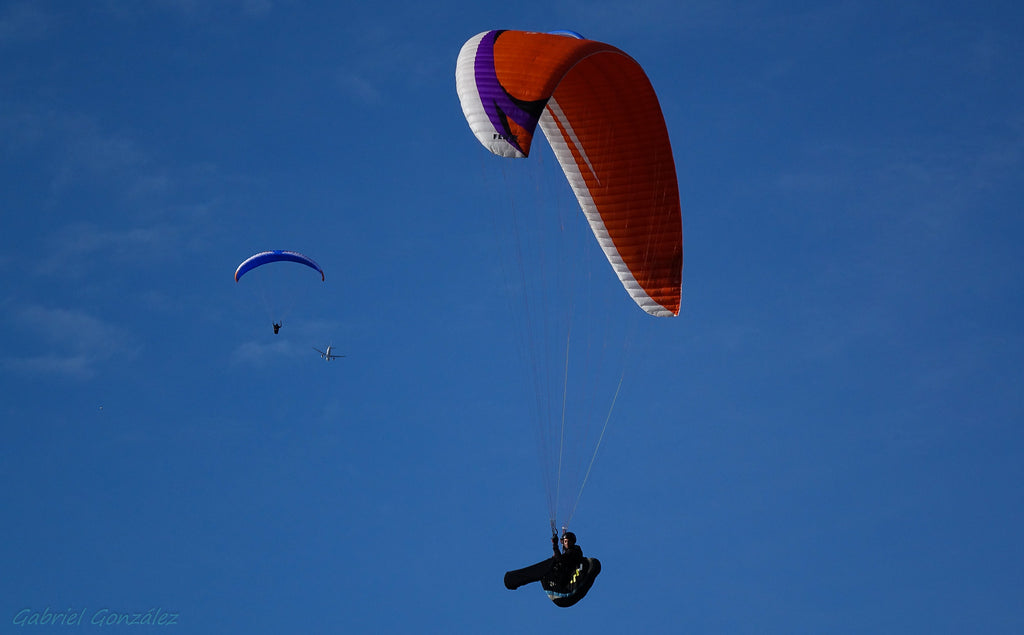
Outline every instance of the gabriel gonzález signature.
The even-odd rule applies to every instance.
[[[179,614],[167,611],[162,608],[152,608],[144,612],[121,612],[105,608],[98,609],[91,612],[85,608],[78,610],[69,608],[62,612],[56,612],[47,607],[41,612],[27,607],[14,615],[13,624],[19,626],[53,625],[64,626],[79,626],[85,624],[97,626],[131,625],[168,626],[178,624]]]

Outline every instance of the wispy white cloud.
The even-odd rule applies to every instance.
[[[55,174],[51,182],[51,201],[55,202],[67,190],[86,183],[92,186],[126,188],[133,191],[137,183],[143,182],[151,184],[157,181],[166,187],[166,176],[153,166],[151,158],[135,141],[120,133],[101,130],[93,118],[74,115],[54,115],[47,121],[38,123],[49,128],[49,143],[61,147],[54,168]]]
[[[46,275],[57,274],[74,277],[88,274],[96,257],[107,261],[132,262],[151,261],[165,255],[179,243],[181,232],[173,226],[166,224],[120,230],[103,228],[91,223],[72,223],[56,231],[50,240],[47,252],[38,262],[35,272]]]
[[[278,340],[268,344],[260,341],[250,341],[242,344],[231,354],[231,362],[241,364],[254,364],[259,365],[266,364],[284,357],[297,357],[299,353],[298,347],[286,340]]]
[[[177,165],[149,151],[127,132],[105,130],[94,117],[52,112],[31,112],[26,108],[0,109],[0,151],[16,162],[35,164],[38,180],[0,205],[0,213],[24,225],[38,224],[38,232],[46,236],[40,251],[34,254],[28,266],[37,274],[84,274],[111,263],[148,265],[195,247],[202,233],[195,231],[218,205],[218,188],[231,179],[209,162]]]
[[[271,0],[240,0],[239,3],[243,12],[248,15],[256,17],[262,17],[268,15],[271,11],[273,7]]]
[[[19,358],[11,357],[3,358],[0,362],[6,371],[17,374],[46,375],[52,375],[80,379],[87,379],[95,375],[92,362],[86,357],[81,355],[67,356],[52,354]]]
[[[83,379],[94,376],[97,365],[114,358],[132,358],[138,353],[138,347],[133,338],[121,328],[83,311],[72,309],[46,307],[39,305],[28,305],[13,313],[12,320],[15,328],[30,335],[32,348],[41,352],[34,354],[6,356],[0,359],[3,368],[9,372],[54,375]]]
[[[98,349],[111,350],[123,348],[123,335],[119,329],[93,316],[78,310],[58,308],[54,309],[36,305],[29,305],[16,312],[16,321],[23,326],[29,327],[43,334],[45,338],[56,343],[68,346],[74,350],[81,352]]]
[[[1016,225],[1011,207],[993,205],[992,192],[1015,187],[1024,157],[1024,137],[1004,121],[1005,135],[947,133],[889,139],[836,139],[809,147],[788,169],[780,171],[764,191],[777,193],[785,204],[776,207],[780,221],[806,241],[807,249],[789,255],[801,259],[800,273],[779,290],[781,301],[792,304],[785,325],[801,338],[791,355],[810,361],[854,355],[876,348],[888,354],[878,343],[914,341],[925,326],[943,331],[942,320],[963,320],[962,313],[975,314],[971,302],[1015,295],[1022,279],[1007,241],[985,237],[988,232],[1008,230]],[[939,351],[957,348],[956,338],[972,339],[969,325],[930,344]],[[952,364],[950,374],[966,370],[966,364]]]
[[[355,20],[345,26],[347,30],[340,39],[338,59],[342,60],[334,76],[337,86],[352,99],[364,105],[376,105],[389,100],[396,94],[432,86],[440,75],[447,76],[458,48],[442,49],[427,45],[415,35],[396,39],[393,27],[378,20],[370,22],[365,20]],[[436,10],[428,5],[411,4],[402,11],[411,14]],[[394,87],[397,83],[406,87],[396,93]],[[417,19],[405,14],[404,19]]]
[[[152,12],[154,9],[179,15],[189,19],[206,19],[212,14],[239,14],[254,18],[263,18],[270,14],[274,6],[273,0],[150,0],[146,2],[121,2],[109,0],[103,4],[107,12],[120,18],[126,19]]]
[[[632,5],[628,11],[623,11],[622,4],[616,0],[566,0],[553,6],[556,19],[568,17],[573,22],[565,28],[580,29],[584,36],[606,41],[615,45],[621,44],[612,35],[617,34],[633,38],[653,39],[676,38],[685,33],[727,31],[732,34],[797,30],[810,30],[821,32],[865,11],[855,0],[828,3],[807,8],[795,7],[780,9],[777,4],[734,0],[680,3],[672,0],[652,0]]]
[[[978,201],[988,191],[1016,179],[1024,159],[1024,135],[1010,120],[1001,125],[1005,135],[961,135],[956,131],[923,139],[910,136],[903,139],[838,139],[821,141],[804,149],[804,158],[776,175],[774,185],[779,192],[807,197],[820,196],[842,201],[847,214],[852,205],[869,215],[898,216],[901,222],[918,224],[932,232],[945,230],[962,215],[975,213]]]
[[[10,4],[5,8],[0,10],[0,45],[13,42],[20,42],[39,39],[45,36],[50,30],[52,26],[52,17],[43,11],[38,3],[28,2]]]
[[[150,218],[207,206],[206,202],[181,203],[187,192],[208,192],[211,184],[218,184],[238,178],[224,175],[215,164],[203,161],[177,165],[139,142],[129,131],[113,130],[102,125],[96,117],[78,113],[40,110],[34,106],[0,101],[0,149],[11,161],[36,163],[40,174],[46,175],[48,190],[43,206],[49,212],[67,200],[77,203],[80,191],[102,193],[111,200],[102,211],[106,216],[110,205],[118,205],[130,209],[134,218]]]
[[[355,72],[348,70],[344,70],[339,73],[337,78],[339,85],[344,92],[357,101],[366,105],[380,104],[382,95],[380,90],[367,78]]]
[[[344,348],[340,334],[345,333],[349,334],[347,339],[351,340],[352,326],[328,319],[309,319],[296,324],[286,323],[281,335],[268,339],[253,340],[242,343],[232,352],[230,358],[233,364],[260,365],[278,362],[284,359],[299,359],[316,355],[312,348],[313,343],[322,348],[328,345],[335,345],[339,351]],[[266,323],[266,333],[270,334],[270,324]]]

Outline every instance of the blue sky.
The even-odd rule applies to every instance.
[[[178,633],[362,632],[1013,633],[1024,631],[1024,397],[1024,214],[1023,10],[1014,2],[382,2],[352,4],[265,0],[50,2],[0,2],[0,418],[1,632],[63,632],[69,628],[16,624],[20,611],[83,611],[83,631],[97,613],[178,613]],[[506,592],[501,575],[547,555],[547,511],[500,264],[495,261],[493,211],[507,209],[502,172],[469,132],[454,90],[454,60],[465,39],[490,28],[571,29],[626,50],[643,65],[659,95],[673,144],[683,209],[685,259],[682,313],[669,321],[637,316],[635,352],[572,529],[604,569],[589,597],[571,610],[556,609],[536,586]],[[276,338],[254,298],[231,279],[235,266],[255,250],[302,250],[323,265],[328,280],[299,299],[293,318]],[[348,356],[327,365],[310,349],[328,342]],[[550,163],[536,162],[541,178],[562,179]]]

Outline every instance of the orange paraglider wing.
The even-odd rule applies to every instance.
[[[456,68],[456,86],[464,114],[477,139],[494,154],[512,158],[528,156],[538,123],[548,140],[607,259],[630,296],[648,313],[659,316],[677,315],[680,309],[683,258],[681,213],[677,179],[667,129],[656,94],[640,64],[619,49],[600,42],[561,35],[515,31],[488,31],[471,38],[461,49]]]

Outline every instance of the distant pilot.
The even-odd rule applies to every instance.
[[[273,325],[274,334],[278,334],[281,327],[281,323],[274,322]]]
[[[552,566],[547,577],[547,587],[552,588],[562,588],[568,585],[573,575],[584,560],[582,550],[576,543],[576,535],[572,532],[565,532],[561,538],[562,548],[561,552],[559,549],[557,536],[552,535],[551,540],[554,553],[552,560]]]

